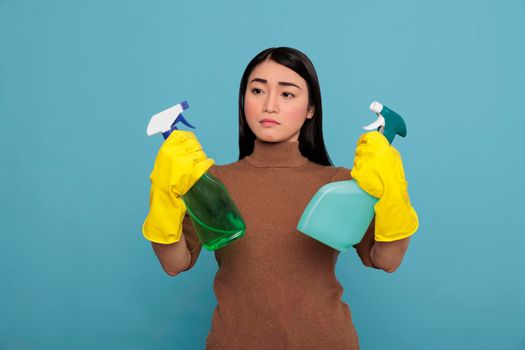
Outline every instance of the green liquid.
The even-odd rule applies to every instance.
[[[196,232],[203,246],[207,249],[211,251],[221,248],[241,237],[245,234],[246,226],[244,221],[225,187],[217,178],[207,172],[197,182],[183,198],[184,201]]]

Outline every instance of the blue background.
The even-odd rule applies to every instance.
[[[148,209],[149,174],[162,137],[148,138],[144,132],[150,116],[186,98],[191,105],[185,116],[198,127],[197,134],[208,155],[220,165],[237,160],[237,85],[250,58],[269,46],[297,47],[311,58],[319,74],[324,104],[324,134],[328,150],[335,165],[351,167],[360,127],[376,119],[367,106],[377,99],[402,114],[408,123],[408,138],[395,140],[404,162],[412,201],[419,214],[421,225],[399,270],[392,274],[364,267],[354,252],[340,255],[336,273],[345,289],[344,300],[349,303],[363,349],[525,349],[525,307],[524,206],[523,102],[525,98],[525,1],[417,1],[317,2],[268,0],[264,2],[160,1],[26,1],[4,0],[0,2],[0,163],[2,242],[0,246],[0,349],[203,349],[215,301],[211,284],[217,268],[212,253],[203,251],[194,269],[173,279],[164,274],[140,229]]]

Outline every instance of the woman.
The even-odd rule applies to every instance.
[[[224,183],[247,225],[245,236],[216,251],[218,270],[214,283],[217,305],[212,318],[212,327],[207,339],[207,349],[359,349],[358,339],[348,306],[341,300],[343,290],[335,275],[335,267],[339,252],[297,231],[296,226],[307,204],[318,189],[326,183],[351,179],[350,169],[332,166],[323,141],[321,92],[315,70],[309,59],[300,51],[285,47],[263,50],[248,65],[241,79],[239,95],[239,161],[219,166],[206,156],[194,135],[189,132],[175,131],[161,147],[151,176],[152,184],[150,211],[143,227],[144,236],[149,240],[165,271],[174,276],[193,267],[202,248],[180,198],[204,172],[209,171]],[[400,265],[409,243],[409,237],[389,242],[379,242],[374,239],[374,227],[372,223],[362,241],[354,247],[364,265],[392,272]],[[181,168],[189,169],[183,174],[174,174]]]

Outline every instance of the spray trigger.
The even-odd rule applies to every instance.
[[[188,127],[195,129],[196,127],[190,124],[184,117],[181,112],[171,126],[171,128],[175,129],[175,130],[177,129],[176,124],[180,122],[181,122]]]
[[[371,130],[377,130],[385,126],[385,120],[383,116],[379,114],[377,120],[372,123],[363,127],[363,129],[370,131]]]

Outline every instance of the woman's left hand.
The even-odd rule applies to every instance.
[[[379,199],[375,206],[375,241],[389,242],[405,238],[415,233],[418,228],[418,217],[410,202],[402,161],[399,153],[380,132],[374,131],[363,134],[358,140],[353,168],[351,174],[361,188],[369,194]]]

